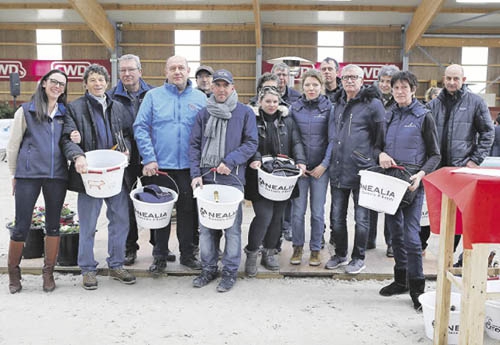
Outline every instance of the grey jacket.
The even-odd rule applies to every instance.
[[[452,96],[444,89],[441,92],[438,97],[427,104],[432,112],[437,126],[439,145],[443,148],[442,141],[447,139],[447,152],[442,152],[443,159],[441,163],[442,166],[464,166],[470,160],[479,165],[489,153],[494,139],[494,129],[493,124],[488,107],[484,100],[479,96],[473,93],[465,85],[459,91]],[[446,112],[445,101],[445,97],[449,97],[454,97],[454,104],[447,124],[448,132],[446,138],[443,138],[445,131],[445,118]]]

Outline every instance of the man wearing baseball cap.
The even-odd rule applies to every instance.
[[[212,93],[211,89],[212,81],[212,77],[214,73],[214,71],[211,66],[206,65],[202,65],[197,68],[195,74],[197,85],[197,89],[201,91],[205,94],[208,99]]]
[[[245,183],[245,171],[247,161],[255,154],[258,144],[257,130],[255,116],[252,109],[238,101],[238,95],[234,89],[232,73],[223,69],[217,71],[213,74],[212,95],[207,101],[207,106],[198,113],[191,133],[189,156],[190,163],[191,185],[193,189],[203,188],[203,184],[215,183],[232,186],[242,191]],[[242,207],[240,202],[234,223],[231,227],[222,230],[209,228],[203,225],[200,218],[200,256],[202,264],[202,273],[193,280],[193,286],[200,289],[218,277],[217,250],[214,241],[217,232],[224,231],[225,235],[225,248],[222,259],[222,278],[217,287],[217,291],[222,292],[229,291],[235,283],[241,259],[241,235]],[[216,176],[210,171],[213,167],[217,170]]]

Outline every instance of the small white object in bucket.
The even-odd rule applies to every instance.
[[[436,291],[429,291],[419,296],[419,300],[422,305],[424,323],[426,336],[432,340],[434,332],[435,320]],[[458,344],[459,340],[460,309],[461,297],[459,293],[452,292],[450,300],[450,314],[448,328],[448,344]]]

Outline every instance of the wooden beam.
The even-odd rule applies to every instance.
[[[434,29],[430,28],[426,33],[439,34],[460,34],[464,35],[479,34],[500,34],[500,27],[451,27],[447,28]]]
[[[114,51],[115,47],[115,29],[108,19],[104,10],[96,0],[68,0],[73,7],[81,16],[96,35],[110,51]]]
[[[496,48],[500,48],[500,38],[455,38],[457,37],[449,38],[444,37],[442,38],[422,38],[417,41],[417,45],[423,46],[438,47],[452,47],[475,46]]]
[[[444,4],[446,0],[422,0],[420,4],[414,14],[406,34],[405,51],[409,52],[421,36],[427,29]]]
[[[162,31],[185,30],[190,30],[213,31],[253,31],[255,26],[254,24],[160,24],[122,23],[122,31]]]
[[[7,30],[18,31],[25,30],[48,29],[56,29],[67,30],[86,31],[90,31],[89,27],[85,24],[72,24],[50,23],[0,23],[0,30]]]
[[[401,31],[401,25],[393,26],[390,25],[386,26],[373,26],[351,25],[293,25],[271,24],[263,24],[263,29],[267,30],[280,31],[307,31],[311,32],[320,31],[333,31],[356,32],[390,32]]]
[[[261,20],[260,5],[259,0],[253,0],[253,9],[255,21],[255,36],[256,48],[261,50],[262,46],[262,29]]]

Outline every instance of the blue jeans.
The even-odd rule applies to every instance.
[[[326,199],[326,193],[329,181],[328,171],[326,172],[318,179],[310,176],[299,177],[298,184],[300,196],[292,200],[292,242],[294,246],[303,246],[305,242],[305,215],[307,207],[308,197],[310,191],[310,211],[311,217],[310,221],[311,227],[310,250],[318,251],[321,250],[321,242],[324,229],[324,210]]]
[[[109,268],[114,269],[123,266],[125,255],[125,248],[126,240],[129,230],[128,195],[123,185],[120,193],[110,198],[95,198],[90,196],[85,193],[79,193],[77,204],[80,226],[79,250],[78,257],[78,264],[83,274],[92,271],[96,271],[98,263],[94,257],[94,244],[97,221],[104,201],[107,207],[106,216],[109,222],[108,227],[108,253],[109,257],[106,260]]]
[[[395,215],[385,215],[385,221],[388,227],[391,232],[395,263],[395,269],[400,270],[407,270],[409,279],[424,279],[422,259],[422,249],[420,237],[420,224],[421,212],[423,201],[423,188],[419,188],[416,196],[412,204],[402,209],[398,209]]]
[[[232,227],[222,230],[211,229],[204,226],[200,223],[200,256],[202,265],[202,269],[213,273],[217,272],[218,251],[215,244],[215,240],[218,231],[225,231],[225,246],[222,258],[223,270],[232,273],[237,273],[241,259],[241,234],[242,212],[242,206],[240,202],[234,223]]]
[[[16,179],[15,202],[15,226],[11,234],[11,240],[16,241],[25,241],[31,226],[33,210],[41,190],[43,195],[45,204],[45,231],[47,236],[59,236],[61,210],[65,199],[67,185],[67,181],[60,179],[55,179],[37,178],[35,179]]]
[[[359,191],[359,186],[351,189],[338,188],[331,186],[332,204],[332,213],[333,219],[330,220],[333,225],[333,230],[336,247],[335,249],[336,255],[343,257],[347,257],[348,251],[347,215],[350,193],[352,192],[354,204],[355,232],[353,251],[351,257],[364,260],[369,230],[369,210],[363,207],[358,205]]]

